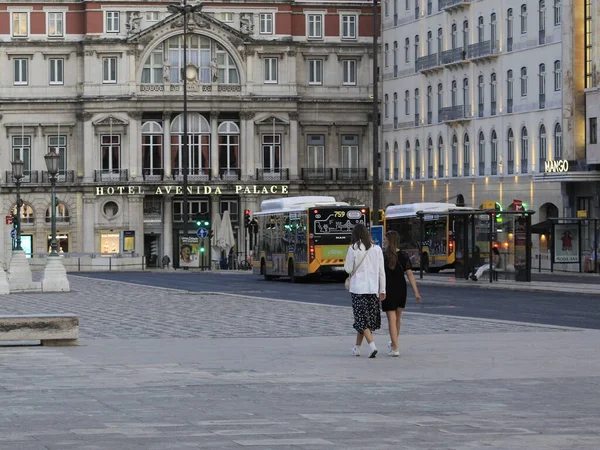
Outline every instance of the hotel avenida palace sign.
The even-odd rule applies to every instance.
[[[205,185],[187,186],[187,193],[191,195],[212,195],[235,194],[248,194],[287,195],[289,191],[289,186],[285,185],[235,185],[232,187],[213,187]],[[113,195],[143,195],[147,194],[158,195],[183,195],[183,187],[178,185],[169,185],[157,186],[150,189],[148,186],[134,185],[132,186],[100,186],[96,187],[96,196]]]

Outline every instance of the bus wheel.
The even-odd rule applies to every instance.
[[[425,272],[430,272],[429,262],[429,258],[427,253],[425,253],[422,255],[421,262],[421,266],[420,268]]]
[[[294,265],[293,261],[290,261],[288,264],[288,275],[290,279],[291,283],[296,283],[299,281],[295,274]]]

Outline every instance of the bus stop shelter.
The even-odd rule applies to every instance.
[[[530,210],[524,211],[504,211],[475,209],[466,211],[462,210],[449,210],[446,214],[451,225],[451,237],[454,241],[455,263],[454,261],[455,277],[468,279],[470,274],[477,266],[488,263],[494,270],[488,270],[488,276],[490,284],[494,281],[494,273],[503,275],[504,279],[512,278],[517,281],[531,282],[531,216],[536,213]],[[425,236],[425,223],[428,219],[428,211],[418,211],[417,215],[420,225],[420,237]],[[493,247],[498,249],[500,256],[500,262],[497,266],[493,264]],[[423,239],[420,238],[420,255],[423,250]],[[423,268],[421,263],[419,278],[423,278]]]

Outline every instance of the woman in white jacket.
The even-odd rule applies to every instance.
[[[352,350],[353,355],[360,356],[360,347],[365,337],[369,346],[368,354],[369,358],[375,358],[377,350],[371,333],[381,327],[380,302],[386,298],[386,282],[383,253],[380,247],[374,244],[366,227],[362,224],[357,224],[354,228],[352,234],[352,243],[347,252],[344,268],[346,272],[350,274],[350,289],[354,318],[353,328],[357,331],[356,344]]]

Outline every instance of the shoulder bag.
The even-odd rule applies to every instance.
[[[345,281],[345,288],[348,292],[350,289],[350,282],[351,278],[355,273],[362,263],[366,257],[368,252],[366,249],[365,254],[358,264],[354,267],[351,273]]]

